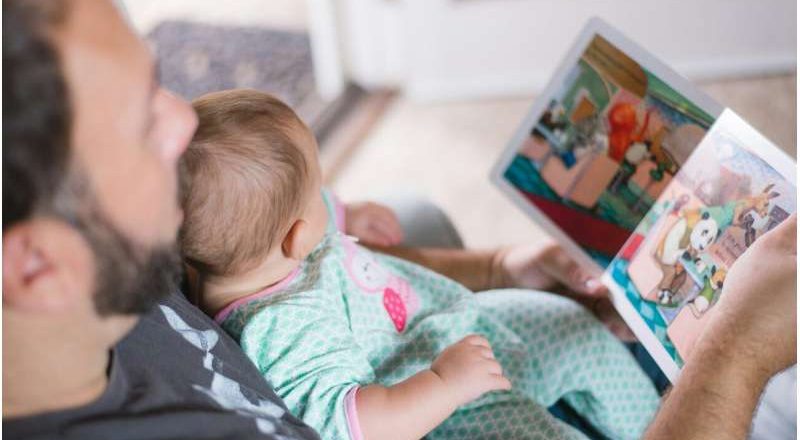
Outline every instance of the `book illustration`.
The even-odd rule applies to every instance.
[[[600,35],[595,35],[575,65],[569,71],[562,85],[549,99],[547,108],[532,128],[504,173],[507,180],[589,254],[609,262],[671,181],[713,122],[713,118]]]
[[[633,233],[609,268],[616,283],[625,289],[626,298],[630,301],[679,367],[691,351],[697,338],[720,298],[728,270],[740,255],[762,235],[796,211],[795,186],[726,130],[712,130],[674,178]]]
[[[721,235],[731,227],[739,227],[742,231],[724,235],[728,237],[740,236],[739,240],[734,238],[729,244],[735,254],[734,259],[745,249],[751,245],[764,229],[755,227],[755,217],[785,218],[787,214],[780,207],[771,207],[769,201],[781,195],[773,190],[774,184],[768,184],[761,193],[732,201],[720,206],[707,206],[702,208],[682,209],[677,213],[677,219],[664,233],[653,256],[661,268],[663,275],[656,289],[647,296],[651,299],[657,297],[659,303],[668,306],[676,306],[685,295],[681,288],[685,283],[688,273],[684,266],[693,264],[696,273],[704,274],[705,283],[721,287],[727,269],[723,266],[719,271],[713,258],[703,258]],[[704,312],[710,304],[701,300],[696,309],[698,314]],[[707,267],[711,268],[711,274],[704,273]],[[702,297],[711,300],[706,291]],[[682,201],[690,199],[687,195],[683,195]],[[675,206],[681,206],[680,199]]]

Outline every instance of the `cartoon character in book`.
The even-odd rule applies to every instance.
[[[643,141],[649,125],[652,110],[647,111],[643,122],[637,134],[638,120],[636,107],[632,104],[628,103],[617,103],[609,110],[607,115],[609,130],[609,147],[608,154],[610,158],[617,162],[621,163],[629,147],[634,143]]]
[[[561,103],[553,102],[550,109],[545,112],[540,119],[540,123],[554,134],[557,135],[566,130],[567,128],[567,122],[564,115],[565,111]]]
[[[759,193],[753,196],[746,197],[736,201],[735,211],[734,215],[735,221],[734,225],[739,226],[741,222],[745,220],[745,216],[750,212],[754,212],[763,218],[769,215],[770,202],[769,201],[781,195],[776,191],[771,191],[775,187],[774,183],[768,185]]]
[[[680,210],[679,219],[672,225],[663,237],[656,250],[655,257],[663,273],[662,279],[657,286],[657,296],[659,303],[666,305],[675,305],[674,297],[686,280],[688,275],[681,260],[695,263],[696,271],[701,272],[705,269],[703,261],[699,257],[700,253],[705,252],[716,240],[725,229],[732,224],[734,204],[729,204],[721,206],[687,209]]]
[[[583,156],[591,152],[597,145],[598,139],[608,138],[602,133],[600,120],[597,115],[588,115],[573,125],[573,139],[566,151],[561,155],[566,167],[572,166]]]
[[[610,187],[610,192],[616,192],[620,186],[627,185],[632,176],[635,174],[637,166],[650,157],[650,141],[645,141],[643,142],[635,142],[628,148],[625,154],[619,170]]]
[[[755,220],[754,216],[749,214],[753,213],[757,215],[761,218],[767,218],[770,214],[770,200],[780,196],[780,192],[772,191],[774,184],[769,184],[763,189],[761,193],[737,201],[734,210],[734,225],[742,228],[745,232],[744,238],[747,248],[755,241],[757,230],[754,224]]]
[[[700,318],[718,298],[718,295],[721,291],[727,272],[724,268],[717,269],[717,266],[712,266],[710,272],[712,276],[705,275],[703,288],[698,294],[690,303],[691,309],[696,318]]]
[[[550,108],[541,117],[538,124],[534,128],[531,135],[540,136],[545,138],[549,138],[539,127],[546,129],[559,145],[565,143],[568,137],[569,124],[565,114],[565,110],[562,104],[555,101],[553,101]]]

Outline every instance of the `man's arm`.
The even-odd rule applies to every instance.
[[[372,247],[376,251],[416,263],[454,280],[462,284],[471,290],[476,291],[486,290],[494,288],[504,287],[499,275],[500,266],[499,251],[495,250],[484,251],[460,249],[416,248],[397,247]]]
[[[607,292],[601,283],[593,278],[590,273],[582,268],[558,244],[548,243],[541,245],[522,245],[490,250],[384,247],[372,247],[376,251],[414,262],[459,282],[474,291],[513,287],[548,290],[552,290],[559,286],[567,287],[568,292],[602,298]]]
[[[713,315],[685,366],[678,381],[645,436],[647,440],[664,439],[743,439],[748,435],[755,408],[768,380],[774,375],[796,362],[796,264],[796,216],[794,215],[755,242],[735,263],[728,274],[720,301],[715,307]]]
[[[759,368],[753,357],[732,355],[724,346],[714,346],[711,340],[701,346],[696,347],[697,355],[693,356],[682,372],[678,383],[666,398],[661,409],[645,436],[646,440],[665,439],[708,439],[721,440],[746,438],[749,431],[754,410],[761,394],[771,374]],[[719,343],[726,344],[725,338],[717,338]]]

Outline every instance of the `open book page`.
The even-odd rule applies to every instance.
[[[796,211],[796,163],[731,111],[726,110],[655,202],[607,269],[604,279],[612,290],[616,307],[671,380],[675,379],[680,368],[691,353],[697,338],[715,310],[727,272],[735,261],[755,240]]]
[[[577,253],[589,256],[603,269],[619,250],[705,134],[718,114],[717,105],[711,103],[684,79],[602,23],[595,21],[589,24],[523,125],[500,162],[495,181],[519,204],[563,244],[577,248]]]

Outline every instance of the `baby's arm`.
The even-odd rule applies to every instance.
[[[492,390],[506,390],[512,388],[509,380],[503,376],[501,367],[495,359],[488,341],[480,336],[472,335],[445,349],[433,363],[431,367],[393,386],[370,385],[359,389],[356,398],[358,421],[365,439],[416,439],[421,438],[441,423],[460,406],[471,401]]]

